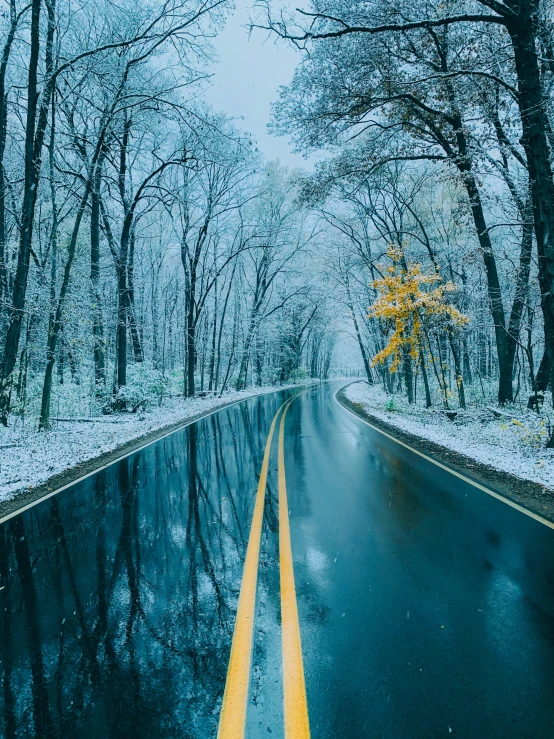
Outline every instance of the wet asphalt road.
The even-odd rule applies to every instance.
[[[554,531],[427,462],[357,420],[332,399],[338,383],[307,391],[291,404],[286,421],[285,454],[291,533],[311,735],[316,739],[372,737],[554,737]],[[5,737],[215,737],[259,470],[270,421],[288,392],[253,399],[219,412],[140,451],[0,525],[0,730]],[[276,449],[272,451],[260,561],[255,639],[247,737],[283,737],[283,725],[278,553]]]

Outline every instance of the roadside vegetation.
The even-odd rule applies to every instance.
[[[48,431],[66,420],[143,413],[176,401],[335,375],[337,369],[359,365],[369,384],[381,389],[397,409],[424,408],[445,423],[463,423],[471,412],[526,425],[542,446],[554,447],[552,384],[554,369],[554,179],[552,166],[554,65],[553,10],[550,0],[452,0],[437,6],[424,0],[333,0],[323,6],[316,0],[299,12],[279,0],[254,2],[250,31],[292,46],[299,54],[296,72],[275,103],[270,130],[289,137],[301,153],[321,157],[311,171],[291,171],[262,157],[249,133],[205,102],[204,93],[217,52],[217,35],[233,8],[230,0],[169,0],[158,6],[145,1],[74,6],[62,0],[7,1],[1,21],[0,106],[0,429],[0,446],[36,430]]]
[[[250,136],[204,102],[203,93],[215,54],[214,41],[233,5],[226,0],[180,0],[74,4],[61,0],[8,1],[0,20],[1,57],[0,70],[0,423],[48,431],[60,417],[84,417],[134,411],[161,404],[170,396],[222,395],[229,390],[293,381],[309,374],[324,378],[329,372],[333,342],[319,285],[310,276],[319,225],[310,210],[298,200],[296,177],[277,163],[265,163]]]
[[[313,1],[303,10],[284,9],[282,2],[258,1],[252,25],[298,48],[304,56],[290,85],[284,88],[274,110],[274,131],[292,136],[300,150],[308,153],[325,148],[330,154],[303,183],[303,197],[336,235],[328,241],[327,277],[330,290],[349,316],[370,385],[380,383],[386,394],[447,411],[496,405],[508,416],[534,412],[548,433],[545,444],[554,447],[551,392],[554,369],[554,191],[552,133],[554,65],[553,8],[550,0],[454,0],[436,5],[425,0]]]

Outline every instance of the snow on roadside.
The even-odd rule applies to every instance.
[[[285,385],[249,389],[244,391],[229,391],[221,397],[212,397],[188,399],[165,399],[162,407],[151,407],[145,412],[134,414],[122,414],[118,416],[102,416],[82,422],[61,422],[51,431],[39,433],[19,425],[0,430],[0,501],[14,497],[18,491],[44,483],[51,477],[79,464],[111,451],[152,431],[166,427],[213,409],[223,404],[296,386]]]
[[[554,450],[545,449],[548,432],[545,419],[532,412],[515,411],[512,418],[508,412],[502,418],[496,418],[490,410],[478,407],[458,412],[454,421],[448,420],[444,414],[432,409],[428,410],[417,406],[409,406],[403,398],[387,395],[381,387],[373,387],[361,382],[350,385],[345,391],[346,397],[353,403],[358,404],[370,414],[402,430],[421,437],[487,465],[514,475],[522,479],[530,480],[554,490]]]

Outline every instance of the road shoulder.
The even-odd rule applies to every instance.
[[[359,405],[349,400],[345,394],[347,385],[338,391],[336,397],[338,402],[357,416],[400,441],[429,456],[444,465],[549,520],[554,522],[554,492],[541,484],[520,478],[482,463],[470,457],[454,451],[417,435],[403,430],[373,415]]]

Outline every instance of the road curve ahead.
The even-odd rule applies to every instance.
[[[431,463],[364,424],[334,401],[337,383],[302,392],[288,391],[252,399],[220,411],[137,452],[0,525],[0,735],[4,737],[137,738],[285,737],[289,739],[357,739],[365,737],[554,737],[554,530]]]

